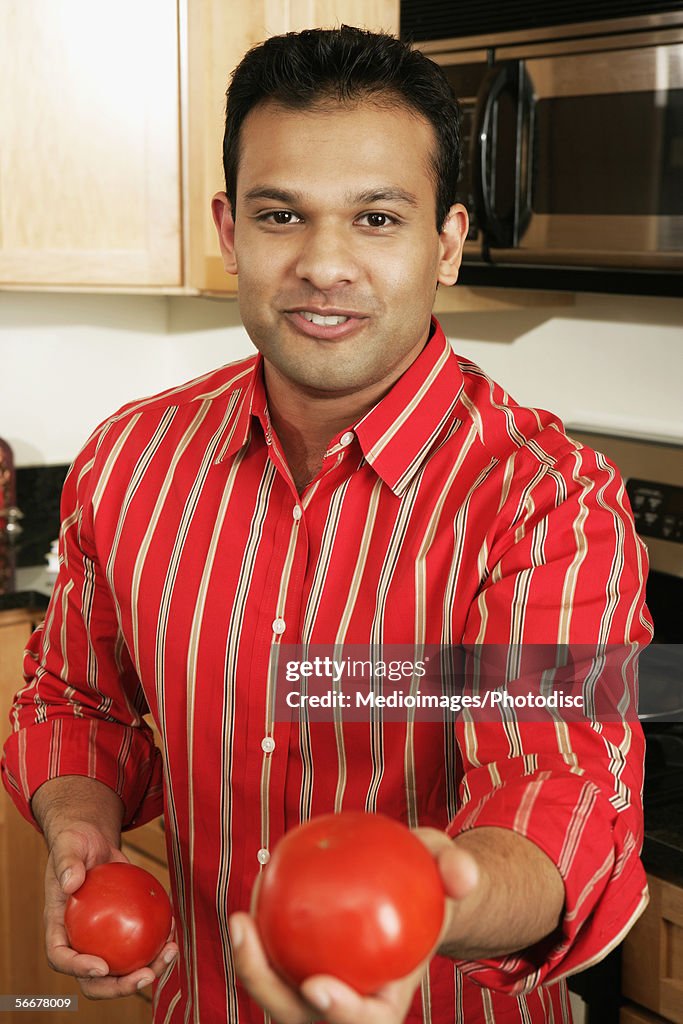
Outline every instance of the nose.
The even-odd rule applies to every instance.
[[[359,267],[348,238],[344,237],[344,233],[329,226],[320,225],[305,232],[302,241],[302,247],[297,259],[296,270],[298,278],[308,281],[316,290],[325,291],[332,289],[336,286],[356,282],[359,276]]]

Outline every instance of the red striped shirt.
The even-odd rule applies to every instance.
[[[652,633],[644,598],[646,554],[635,533],[622,479],[606,458],[567,438],[559,421],[547,412],[520,407],[476,366],[455,356],[439,326],[418,358],[377,405],[331,442],[319,474],[299,496],[269,422],[260,356],[243,360],[158,396],[129,405],[98,428],[77,459],[64,486],[60,573],[44,624],[33,637],[26,661],[27,682],[14,704],[3,766],[3,782],[27,819],[31,794],[47,779],[62,774],[91,775],[115,789],[124,800],[127,828],[164,813],[181,956],[156,986],[155,1022],[263,1021],[263,1013],[235,983],[227,924],[228,912],[247,908],[260,859],[285,830],[318,813],[362,808],[454,833],[491,824],[522,832],[554,858],[566,885],[566,907],[560,936],[516,956],[472,964],[435,957],[409,1020],[513,1022],[570,1021],[564,976],[595,960],[622,935],[644,906],[646,887],[641,861],[643,737],[637,724],[480,723],[466,715],[454,726],[434,721],[312,722],[306,711],[275,721],[273,655],[280,644],[496,644],[645,643]],[[149,709],[160,729],[166,770],[143,716]]]

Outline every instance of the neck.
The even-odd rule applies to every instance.
[[[362,396],[358,394],[318,397],[303,393],[292,387],[290,382],[282,378],[272,364],[264,362],[264,374],[271,422],[278,438],[299,493],[307,486],[320,470],[325,453],[332,439],[342,431],[360,419],[388,390],[385,385]]]
[[[269,359],[263,359],[264,379],[271,422],[282,447],[284,455],[299,492],[318,474],[330,442],[341,432],[351,427],[385,395],[421,352],[428,340],[428,334],[401,360],[379,380],[358,389],[347,392],[322,392],[305,386],[287,377]]]

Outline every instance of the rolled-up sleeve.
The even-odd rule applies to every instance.
[[[564,882],[565,904],[557,930],[533,947],[490,960],[457,962],[461,971],[482,986],[516,996],[592,965],[619,942],[648,903],[646,877],[639,856],[643,840],[642,791],[645,741],[637,716],[637,654],[651,640],[651,624],[644,601],[648,557],[635,531],[622,480],[605,458],[579,446],[563,463],[537,476],[521,494],[512,494],[519,511],[509,538],[503,538],[486,584],[472,610],[466,642],[493,660],[508,661],[503,676],[506,689],[518,694],[559,689],[583,694],[584,713],[512,709],[462,715],[455,729],[463,766],[460,807],[447,829],[452,837],[479,826],[507,828],[528,838],[549,856]],[[552,658],[544,670],[538,651],[564,651],[567,664],[558,674]],[[518,671],[526,658],[538,663],[536,672]]]
[[[60,569],[45,619],[31,637],[24,659],[24,685],[16,695],[9,716],[11,732],[5,744],[1,767],[4,786],[25,818],[36,826],[29,804],[34,793],[46,781],[64,775],[79,775],[95,779],[114,789],[124,803],[124,828],[140,825],[161,813],[163,806],[163,775],[161,753],[155,746],[152,730],[143,716],[150,710],[120,630],[116,606],[106,579],[106,567],[100,564],[91,539],[90,528],[95,484],[92,473],[96,450],[106,430],[106,425],[92,436],[69,471],[62,495],[60,543]]]

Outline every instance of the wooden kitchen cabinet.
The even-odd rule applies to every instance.
[[[10,0],[0,6],[0,37],[6,42],[0,67],[0,121],[3,130],[0,151],[0,280],[5,286],[29,285],[34,287],[179,286],[182,281],[178,39],[177,0],[117,0],[116,4],[94,4],[89,0]]]
[[[211,196],[224,189],[222,154],[226,91],[232,71],[247,50],[272,34],[344,23],[399,33],[399,0],[223,0],[122,0],[114,5],[93,4],[88,0],[10,0],[0,7],[0,38],[12,41],[0,66],[0,197],[0,289],[111,292],[235,296],[238,280],[224,271],[210,208]],[[491,311],[574,304],[575,297],[568,293],[461,287],[438,290],[435,313]]]
[[[683,1024],[683,888],[657,877],[649,875],[648,880],[650,891],[650,903],[627,936],[622,946],[622,995],[636,1005],[627,1005],[622,1008],[620,1024],[639,1024],[643,1022]]]
[[[107,5],[78,0],[12,0],[0,6],[0,38],[11,41],[0,63],[0,197],[0,288],[228,294],[236,290],[236,280],[224,272],[210,210],[211,195],[223,189],[222,150],[225,93],[231,72],[248,48],[272,34],[306,27],[344,22],[397,31],[400,0],[221,0],[128,0]]]
[[[187,183],[187,252],[188,280],[192,287],[203,292],[223,294],[237,291],[237,279],[224,271],[210,208],[211,196],[225,189],[222,162],[222,146],[225,112],[225,95],[231,73],[248,49],[272,35],[318,26],[331,27],[344,23],[397,33],[399,24],[399,0],[291,0],[286,5],[280,0],[256,0],[228,3],[223,0],[189,0],[187,26],[187,101],[183,111],[184,134],[187,139],[185,170]]]
[[[620,1010],[619,1024],[665,1024],[664,1019],[651,1013],[636,1006],[625,1006]]]
[[[119,1024],[150,1024],[152,1019],[151,988],[126,998],[109,1001],[91,1001],[84,996],[74,979],[53,971],[49,966],[45,954],[43,915],[45,870],[47,859],[47,850],[42,836],[19,815],[4,787],[0,787],[0,980],[0,995],[21,995],[78,996],[78,1012],[50,1011],[49,1020],[55,1024]],[[22,654],[30,634],[42,616],[38,611],[0,611],[0,705],[3,725],[0,731],[0,743],[4,741],[8,731],[7,716],[12,699],[21,683]],[[170,887],[161,824],[158,820],[124,834],[122,848],[128,858],[156,875],[168,891]],[[2,1024],[24,1024],[33,1017],[25,1011],[2,1012]]]

